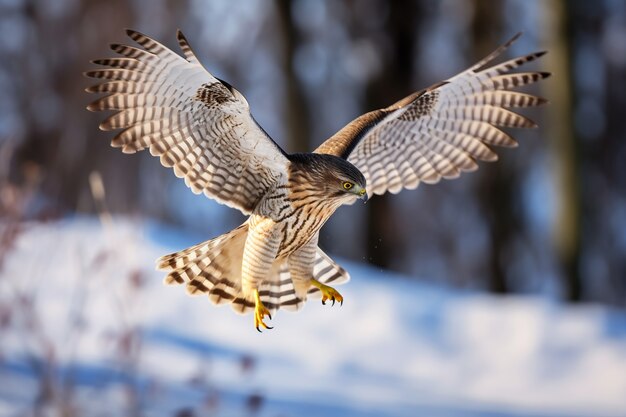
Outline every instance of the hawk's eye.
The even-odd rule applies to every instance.
[[[347,182],[347,181],[343,183],[343,187],[345,190],[349,190],[353,188],[354,184],[350,182]]]

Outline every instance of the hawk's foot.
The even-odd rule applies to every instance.
[[[266,329],[272,329],[273,327],[268,326],[263,320],[265,316],[269,317],[270,321],[272,319],[271,315],[269,311],[263,304],[260,299],[259,293],[257,289],[254,290],[255,303],[254,320],[257,331],[261,332],[260,327],[261,325]]]
[[[332,305],[334,305],[337,300],[342,306],[343,302],[343,297],[338,291],[331,287],[321,283],[315,279],[311,279],[311,285],[315,286],[321,291],[322,295],[322,304],[325,305],[327,300],[332,300]]]

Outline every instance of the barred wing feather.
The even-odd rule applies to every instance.
[[[164,166],[173,168],[176,175],[184,179],[186,184],[196,194],[203,193],[207,196],[247,214],[251,212],[262,197],[286,171],[287,159],[283,151],[260,127],[251,116],[247,102],[241,93],[205,70],[196,58],[182,33],[178,31],[178,41],[184,54],[184,58],[152,39],[136,31],[128,30],[126,34],[144,48],[114,44],[110,47],[122,57],[93,61],[108,68],[85,72],[87,76],[105,80],[100,84],[88,88],[87,92],[108,94],[87,106],[90,111],[113,110],[117,112],[100,124],[102,130],[122,130],[112,141],[112,146],[121,147],[123,152],[132,153],[148,148],[151,154],[159,157]]]
[[[456,178],[463,172],[477,169],[476,160],[494,161],[498,156],[490,149],[492,145],[512,147],[517,145],[516,141],[499,127],[527,128],[536,126],[534,122],[508,109],[535,106],[545,103],[544,99],[509,89],[533,83],[550,75],[544,72],[509,72],[540,57],[544,52],[529,54],[485,69],[481,69],[505,50],[518,38],[519,34],[468,70],[445,81],[411,95],[384,109],[376,110],[360,116],[322,144],[315,152],[333,154],[345,158],[361,170],[367,181],[368,194],[396,193],[405,188],[410,189],[416,188],[420,182],[435,183],[442,178]]]

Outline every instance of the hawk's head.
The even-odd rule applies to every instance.
[[[300,179],[295,181],[307,187],[311,193],[317,194],[321,198],[330,199],[340,204],[353,204],[358,198],[367,201],[366,180],[362,173],[353,165],[344,159],[336,156],[324,154],[295,154],[290,156],[292,166],[291,177]]]

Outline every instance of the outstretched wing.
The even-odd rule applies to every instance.
[[[113,110],[117,112],[99,125],[102,130],[123,129],[112,141],[112,146],[121,147],[123,152],[132,153],[148,148],[151,154],[159,157],[164,166],[173,168],[176,175],[184,179],[186,184],[196,194],[203,193],[219,202],[240,210],[245,214],[250,213],[262,197],[286,171],[287,159],[284,152],[263,130],[251,116],[247,102],[241,93],[226,83],[212,76],[198,61],[182,33],[178,31],[177,37],[185,58],[137,31],[127,30],[127,35],[145,49],[113,44],[110,48],[123,57],[92,61],[110,68],[88,71],[84,75],[106,80],[102,83],[89,88],[86,92],[110,94],[91,103],[87,108],[92,111]]]
[[[516,147],[516,141],[498,127],[512,127],[521,128],[536,127],[535,123],[507,108],[535,106],[544,103],[545,99],[508,89],[533,83],[547,77],[550,73],[540,72],[526,72],[510,73],[510,71],[542,56],[545,52],[533,53],[481,70],[485,66],[510,46],[521,35],[518,35],[467,70],[445,81],[413,94],[386,108],[370,112],[357,118],[321,145],[315,152],[331,154],[345,158],[359,168],[366,178],[368,194],[398,193],[403,188],[412,189],[417,187],[420,181],[434,184],[442,178],[455,178],[463,171],[477,170],[476,160],[494,161],[498,156],[490,149],[489,145]]]

